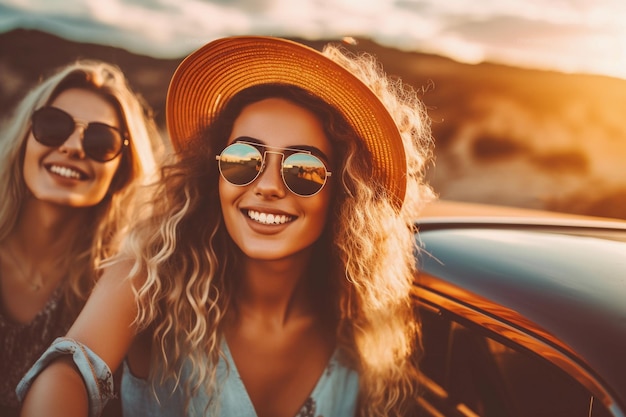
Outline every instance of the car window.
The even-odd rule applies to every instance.
[[[424,374],[422,404],[423,414],[435,416],[486,417],[607,417],[611,415],[599,401],[593,401],[592,394],[574,378],[539,356],[503,339],[472,323],[460,323],[454,316],[428,308],[421,310],[424,352],[421,368]]]

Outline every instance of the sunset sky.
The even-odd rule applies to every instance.
[[[298,0],[0,0],[0,33],[17,28],[32,28],[51,32],[71,40],[107,44],[125,48],[133,52],[159,57],[178,58],[210,40],[227,35],[260,34],[310,38],[368,37],[384,45],[447,56],[467,64],[488,61],[525,67],[607,75],[626,79],[626,0]]]

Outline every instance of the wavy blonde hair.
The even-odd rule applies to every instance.
[[[319,119],[334,148],[333,180],[337,181],[331,204],[330,217],[320,238],[315,244],[311,269],[318,285],[317,294],[336,328],[338,343],[347,364],[360,373],[359,416],[403,416],[416,398],[417,364],[420,342],[419,322],[411,297],[415,268],[416,247],[413,224],[422,205],[434,195],[424,179],[425,168],[431,157],[430,125],[423,106],[413,89],[387,78],[373,57],[366,55],[354,56],[335,46],[326,46],[324,54],[356,75],[377,94],[397,123],[403,140],[407,161],[407,193],[400,211],[385,187],[371,176],[373,156],[338,111],[311,94],[294,86],[266,85],[249,88],[232,98],[210,126],[193,138],[179,151],[177,160],[163,167],[162,178],[155,193],[153,216],[140,224],[129,236],[123,252],[136,260],[130,277],[137,278],[138,326],[152,332],[154,351],[151,379],[156,382],[171,378],[184,385],[189,397],[202,389],[212,392],[216,387],[216,366],[222,353],[220,345],[224,323],[237,283],[237,249],[229,237],[222,219],[218,190],[219,174],[215,157],[225,146],[236,117],[246,105],[270,97],[285,98],[313,112]],[[180,368],[188,359],[192,365],[192,378],[182,382]]]
[[[60,267],[67,271],[66,284],[64,288],[64,298],[74,315],[82,305],[93,285],[96,269],[102,260],[114,254],[118,249],[121,236],[126,230],[132,218],[134,203],[138,197],[137,185],[154,178],[156,167],[156,158],[163,146],[149,108],[131,89],[122,71],[117,67],[104,62],[89,60],[80,60],[61,68],[32,88],[3,123],[0,129],[0,196],[0,241],[6,239],[16,225],[24,203],[30,194],[23,177],[23,166],[26,143],[31,128],[30,117],[35,110],[50,103],[62,92],[71,88],[87,89],[100,95],[111,103],[116,108],[124,130],[128,133],[130,143],[129,151],[123,153],[121,163],[103,200],[93,207],[83,226],[68,247],[64,263]]]

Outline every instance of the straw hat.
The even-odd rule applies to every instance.
[[[314,94],[335,107],[365,142],[374,157],[374,168],[371,178],[379,178],[400,204],[404,199],[406,187],[406,161],[401,136],[391,116],[375,94],[362,82],[347,70],[316,50],[292,41],[269,37],[242,36],[219,39],[205,45],[185,58],[175,72],[169,86],[166,105],[167,128],[174,147],[178,150],[219,112],[233,95],[249,87],[261,84],[279,83],[297,86]]]

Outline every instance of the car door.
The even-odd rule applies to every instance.
[[[423,333],[422,382],[422,394],[420,398],[421,416],[484,417],[607,417],[614,416],[577,380],[576,375],[570,375],[536,353],[516,343],[514,334],[493,332],[493,323],[487,328],[431,304],[420,302],[420,313]]]

